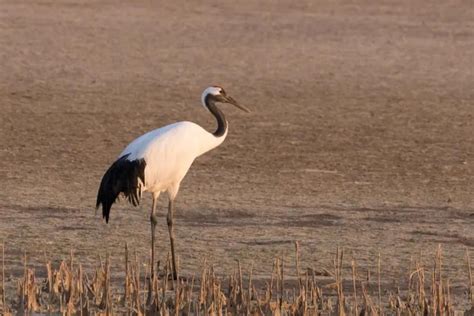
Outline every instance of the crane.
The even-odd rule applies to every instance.
[[[177,278],[177,269],[175,253],[173,217],[174,213],[174,201],[178,193],[181,182],[196,158],[220,145],[226,138],[228,130],[228,124],[224,115],[215,103],[229,103],[246,112],[250,112],[248,108],[241,105],[228,95],[221,86],[210,86],[203,91],[201,98],[201,103],[215,118],[217,122],[217,129],[212,133],[206,131],[203,127],[188,121],[177,122],[151,131],[139,137],[130,143],[120,154],[117,159],[104,174],[99,187],[97,197],[96,210],[102,205],[102,214],[105,221],[109,222],[111,208],[119,196],[123,196],[134,206],[138,206],[143,192],[150,192],[152,196],[152,205],[150,214],[151,232],[151,277],[154,277],[155,253],[155,231],[157,223],[156,209],[157,201],[161,192],[166,192],[169,198],[167,220],[172,258],[173,272],[173,278]]]

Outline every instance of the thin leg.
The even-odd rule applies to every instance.
[[[152,208],[150,216],[151,228],[151,257],[150,270],[150,274],[151,280],[153,280],[155,275],[155,233],[157,222],[157,218],[155,214],[157,199],[154,195],[153,197]]]
[[[152,305],[153,299],[153,290],[155,282],[155,230],[157,223],[157,218],[155,214],[157,200],[159,196],[153,195],[152,207],[150,215],[151,229],[151,249],[150,272],[150,278],[148,282],[148,293],[147,304],[148,306]]]
[[[171,248],[172,257],[173,271],[173,278],[176,279],[177,277],[177,269],[175,253],[174,246],[174,234],[173,223],[174,203],[170,198],[169,205],[167,219],[168,228],[169,232]]]

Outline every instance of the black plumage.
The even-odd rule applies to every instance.
[[[111,165],[102,178],[97,197],[96,208],[98,209],[102,203],[102,214],[108,224],[112,204],[116,201],[121,192],[131,204],[135,206],[139,205],[141,194],[141,185],[145,183],[145,174],[144,174],[146,163],[144,159],[139,159],[131,161],[127,159],[130,154],[128,154],[121,157]]]

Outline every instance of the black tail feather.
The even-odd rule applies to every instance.
[[[102,214],[108,224],[112,204],[116,201],[121,192],[131,204],[135,206],[139,205],[141,194],[141,185],[145,183],[145,176],[144,174],[146,163],[144,159],[139,159],[131,161],[126,159],[130,154],[118,158],[118,160],[113,163],[103,176],[98,192],[96,206],[97,209],[102,203]]]

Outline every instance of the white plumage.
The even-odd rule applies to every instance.
[[[111,165],[102,178],[97,197],[97,209],[101,204],[103,216],[108,223],[112,205],[119,195],[123,195],[134,205],[138,205],[143,191],[151,192],[153,197],[152,209],[150,216],[152,237],[151,242],[152,262],[154,262],[155,229],[157,221],[155,213],[157,199],[161,192],[168,192],[169,202],[167,221],[169,230],[172,256],[174,277],[176,277],[176,263],[174,249],[174,239],[173,222],[174,202],[181,182],[195,159],[206,152],[220,145],[227,136],[227,122],[224,115],[216,105],[217,102],[232,104],[248,113],[250,111],[239,104],[231,97],[227,95],[223,88],[216,86],[212,86],[204,90],[201,99],[202,104],[217,120],[217,128],[214,133],[210,133],[197,124],[185,121],[172,124],[149,132],[137,138],[126,147],[115,162]],[[151,265],[151,275],[154,276],[154,265]]]
[[[127,160],[132,161],[138,159],[144,159],[146,163],[144,191],[155,192],[156,195],[160,192],[168,192],[170,199],[174,199],[179,188],[180,183],[186,174],[194,160],[201,155],[221,144],[225,139],[227,132],[222,136],[216,137],[195,123],[185,121],[176,123],[154,130],[143,135],[131,142],[119,156],[122,157],[128,154]]]

